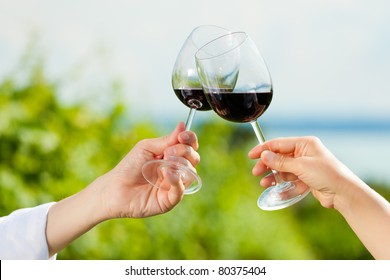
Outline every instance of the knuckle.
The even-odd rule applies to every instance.
[[[194,158],[194,166],[197,166],[200,162],[200,155],[196,153],[196,156]]]
[[[277,157],[275,163],[277,167],[277,168],[282,169],[283,169],[284,165],[285,165],[285,161],[286,161],[285,157],[280,155],[280,156]]]
[[[315,146],[321,145],[322,143],[320,139],[316,136],[308,136],[307,139],[309,143]]]

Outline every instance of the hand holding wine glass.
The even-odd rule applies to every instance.
[[[273,94],[273,88],[271,78],[266,65],[256,46],[249,36],[244,32],[235,32],[220,37],[210,42],[201,48],[196,54],[197,69],[206,97],[214,111],[221,117],[229,121],[244,123],[249,122],[252,126],[259,142],[264,143],[265,139],[257,120],[267,109],[271,102]],[[275,210],[287,207],[299,201],[310,192],[310,188],[301,189],[296,187],[293,182],[284,182],[277,171],[273,171],[277,185],[266,189],[258,199],[258,206],[264,210]]]
[[[197,110],[204,111],[212,110],[204,95],[202,87],[197,72],[195,60],[195,54],[203,45],[216,38],[229,33],[227,29],[213,25],[202,25],[197,27],[193,30],[185,41],[177,57],[172,74],[172,86],[176,95],[183,104],[191,109],[186,122],[186,130],[190,130],[194,116]],[[194,171],[179,163],[165,159],[156,159],[145,163],[142,171],[145,178],[152,185],[157,186],[162,180],[164,172],[177,173],[182,176],[185,187],[184,194],[191,194],[196,192],[201,188],[202,184],[201,178]]]

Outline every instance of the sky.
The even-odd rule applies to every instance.
[[[270,70],[274,86],[274,97],[271,105],[264,115],[265,119],[317,118],[348,119],[356,117],[378,119],[390,119],[389,75],[390,71],[390,2],[383,0],[317,0],[271,0],[212,0],[188,1],[184,0],[144,1],[124,0],[76,0],[58,1],[48,0],[0,0],[0,78],[12,71],[34,36],[38,37],[39,49],[44,53],[47,71],[51,78],[64,81],[60,91],[63,101],[85,98],[105,104],[111,98],[105,94],[114,80],[120,81],[127,105],[133,116],[158,120],[166,118],[185,120],[188,110],[174,95],[171,85],[172,68],[182,44],[193,28],[203,24],[215,24],[231,30],[242,30],[247,32],[257,44]],[[198,113],[198,118],[213,118],[212,113]]]
[[[203,0],[192,1],[180,0],[62,0],[0,0],[0,80],[6,75],[14,72],[22,55],[36,38],[37,49],[44,55],[46,72],[52,81],[60,81],[59,90],[61,101],[67,103],[83,99],[95,106],[103,106],[112,102],[111,87],[113,81],[119,81],[130,119],[140,119],[173,126],[172,122],[185,121],[189,110],[176,97],[171,86],[171,73],[177,55],[183,43],[191,31],[199,25],[210,24],[218,25],[234,31],[240,30],[248,33],[259,48],[270,70],[274,88],[274,95],[271,105],[260,119],[260,124],[266,127],[266,139],[303,133],[319,135],[325,144],[359,176],[384,179],[390,183],[388,165],[390,136],[389,132],[390,116],[390,1],[382,0]],[[359,125],[364,120],[373,123],[387,123],[386,130],[376,133],[364,131],[349,132],[339,128],[335,134],[316,130],[316,126],[330,123],[333,125],[346,120]],[[194,122],[219,118],[212,112],[198,112]],[[314,130],[296,131],[289,126],[299,127],[310,121]],[[276,123],[287,125],[282,129],[274,130]]]

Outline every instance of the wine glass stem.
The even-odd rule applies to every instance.
[[[197,110],[196,108],[191,108],[189,113],[187,119],[186,123],[185,128],[186,131],[190,130],[192,123],[194,117]]]
[[[251,124],[257,138],[260,144],[262,144],[265,142],[265,138],[261,128],[257,120],[253,121],[252,120]],[[275,178],[276,183],[278,184],[284,182],[280,175],[277,171],[273,170],[271,170]]]

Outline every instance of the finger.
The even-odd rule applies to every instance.
[[[265,176],[260,180],[260,184],[261,186],[266,188],[269,187],[276,185],[276,183],[274,175],[271,173]]]
[[[163,184],[167,186],[165,189],[168,190],[168,200],[170,205],[174,205],[181,201],[182,197],[183,198],[185,187],[182,181],[182,178],[181,171],[177,169],[171,168],[167,168],[169,169],[164,170],[164,177]],[[166,206],[169,207],[169,205]]]
[[[195,150],[198,150],[199,146],[197,137],[195,133],[191,131],[183,131],[185,132],[181,132],[178,137],[179,143],[184,144],[186,144],[190,146]]]
[[[164,158],[168,158],[173,156],[176,157],[181,157],[187,160],[194,166],[198,165],[200,161],[200,155],[190,146],[182,144],[178,144],[165,149],[164,154]]]
[[[180,157],[172,156],[168,156],[170,157],[165,158],[171,162],[177,163],[180,166],[184,166],[188,168],[194,172],[196,173],[196,169],[195,168],[191,163],[191,162],[184,158]]]
[[[266,150],[268,150],[272,151],[276,153],[289,154],[294,154],[297,144],[298,143],[303,142],[305,138],[292,137],[289,137],[285,138],[277,138],[270,140],[269,140],[262,144],[256,146],[251,150],[249,151],[248,156],[253,159],[258,158],[260,157],[262,152]]]
[[[260,182],[261,185],[265,187],[268,187],[276,184],[275,181],[276,183],[275,177],[273,173],[270,173],[262,178]],[[293,174],[289,173],[279,172],[279,174],[283,181],[287,182],[290,181],[294,181],[298,180],[298,177]]]
[[[299,178],[295,175],[291,173],[285,172],[278,172],[283,181],[294,181],[298,179]]]
[[[185,124],[181,121],[176,127],[174,131],[167,135],[160,137],[146,140],[142,143],[146,146],[146,149],[157,155],[162,154],[165,149],[170,146],[174,145],[178,143],[178,135],[185,130]]]
[[[286,138],[276,138],[265,142],[265,143],[262,145],[267,147],[266,150],[269,150],[276,153],[288,154],[292,154],[296,151],[297,143],[303,142],[305,138],[292,137],[288,137]]]
[[[252,170],[252,174],[255,176],[259,176],[264,174],[265,173],[270,171],[270,169],[263,163],[261,159],[255,164],[255,165]]]
[[[278,138],[265,142],[262,146],[266,146],[265,150],[269,150],[278,153],[289,155],[308,156],[312,156],[321,152],[325,150],[325,149],[320,139],[314,136],[306,136],[304,137],[296,137]]]
[[[252,159],[255,159],[260,158],[261,153],[266,149],[266,147],[262,145],[258,145],[256,146],[248,152],[248,157]]]
[[[278,154],[276,154],[273,152],[265,150],[261,155],[261,158],[262,162],[270,168],[279,171],[292,173],[296,174],[299,173],[299,162],[300,158],[295,158]]]
[[[271,168],[267,165],[263,163],[262,159],[260,159],[253,168],[252,170],[252,174],[255,176],[260,176],[266,173],[270,172]],[[291,173],[280,172],[281,175],[284,180],[296,180],[297,178],[298,177]]]
[[[174,184],[172,184],[172,188],[170,190],[168,194],[168,199],[170,203],[170,204],[175,205],[179,203],[182,199],[184,195],[185,187],[181,179]]]
[[[310,189],[307,185],[300,180],[298,180],[293,182],[295,186],[294,190],[293,188],[293,192],[296,196],[297,195],[303,194]]]

